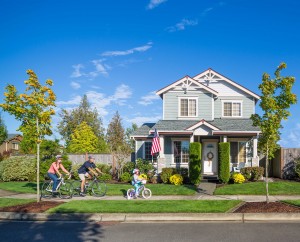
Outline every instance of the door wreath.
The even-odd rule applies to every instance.
[[[207,157],[210,161],[211,160],[214,158],[214,155],[211,151],[207,153]]]

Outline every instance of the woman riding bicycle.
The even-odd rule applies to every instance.
[[[61,172],[60,174],[59,169],[62,169],[62,171],[69,175],[70,174],[64,167],[61,162],[62,162],[62,157],[61,155],[57,155],[56,157],[56,161],[52,163],[49,169],[47,175],[48,173],[49,178],[53,181],[52,192],[57,192],[56,190],[58,183],[59,178],[61,177]]]

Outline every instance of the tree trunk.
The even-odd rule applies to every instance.
[[[266,178],[265,176],[266,182],[265,180],[266,184],[266,202],[269,203],[269,196],[268,181],[268,162],[269,164],[268,154],[269,150],[267,145],[266,161],[266,166],[265,164],[266,170],[265,169]]]
[[[38,118],[36,118],[37,130],[38,134],[37,147],[37,202],[40,202],[40,181],[39,177],[40,169],[40,158],[39,153],[40,155],[40,148],[39,131],[39,125]]]

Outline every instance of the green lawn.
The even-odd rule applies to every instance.
[[[23,204],[25,204],[36,201],[32,199],[21,199],[5,198],[0,198],[0,207],[6,207],[18,205]]]
[[[153,195],[192,195],[196,194],[196,190],[195,186],[190,185],[174,186],[176,185],[166,184],[147,184],[146,187],[150,189],[151,189]],[[32,182],[0,182],[0,189],[1,189],[18,192],[23,193],[30,193],[35,194],[36,192],[36,183]],[[129,184],[107,184],[107,193],[106,195],[110,196],[114,195],[118,195],[122,196],[126,195],[127,190],[133,187]]]
[[[285,200],[282,202],[288,203],[293,205],[298,206],[300,207],[300,200]]]
[[[242,201],[232,200],[216,200],[218,201],[210,200],[159,200],[121,200],[123,201],[115,200],[110,201],[106,200],[84,200],[78,201],[71,201],[58,206],[47,211],[47,212],[52,213],[222,213],[226,212],[239,204]]]
[[[249,182],[251,183],[237,184],[233,184],[225,185],[216,189],[214,193],[216,195],[265,195],[266,193],[266,186],[265,182]],[[269,195],[300,195],[300,184],[299,182],[287,181],[280,181],[276,182],[270,182],[269,185]]]

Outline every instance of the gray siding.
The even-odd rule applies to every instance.
[[[143,153],[144,149],[143,147],[144,141],[136,141],[136,158],[143,158],[144,154]]]
[[[254,110],[255,104],[254,100],[250,97],[242,96],[235,96],[233,97],[218,97],[217,101],[216,99],[215,102],[215,117],[213,118],[222,118],[222,100],[231,100],[242,101],[242,117],[240,118],[250,118],[251,115],[254,114]]]
[[[179,99],[180,97],[184,97],[184,94],[179,92],[169,92],[165,94],[164,95],[164,120],[174,120],[181,119],[178,114],[179,114]],[[212,99],[211,94],[199,92],[188,92],[188,94],[186,94],[186,97],[197,97],[198,99],[198,117],[194,118],[195,119],[202,119],[211,120],[212,118]]]

